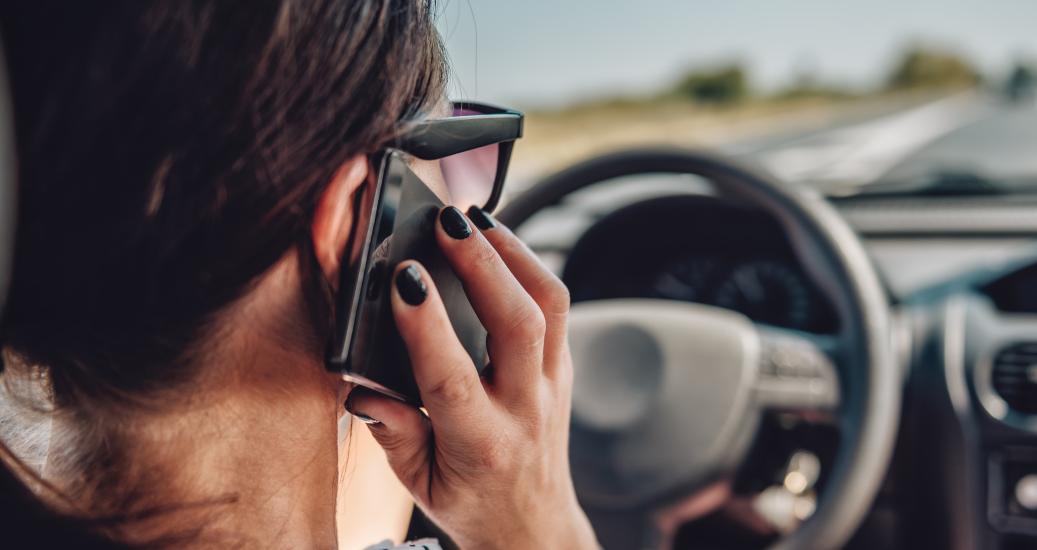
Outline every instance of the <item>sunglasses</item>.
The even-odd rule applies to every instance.
[[[395,265],[405,259],[417,259],[427,268],[441,295],[458,337],[477,365],[485,350],[485,333],[468,303],[460,284],[441,255],[435,242],[433,222],[441,206],[449,205],[464,210],[474,205],[490,212],[499,204],[514,143],[523,133],[523,116],[520,112],[482,104],[454,103],[452,116],[425,120],[412,125],[402,137],[371,160],[379,168],[377,180],[366,192],[358,194],[351,240],[344,259],[336,305],[336,324],[326,355],[326,368],[342,374],[344,378],[407,401],[418,402],[418,395],[404,347],[393,322],[389,294],[389,279]]]
[[[477,206],[489,212],[496,207],[500,199],[515,140],[522,136],[524,116],[520,112],[484,104],[466,102],[453,104],[452,116],[422,121],[413,126],[399,141],[397,149],[423,160],[437,160],[448,195],[443,202],[465,210],[470,206]]]

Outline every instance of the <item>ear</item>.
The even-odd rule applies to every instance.
[[[359,214],[353,211],[355,193],[362,192],[362,186],[369,173],[368,158],[362,154],[351,158],[341,166],[318,201],[311,229],[315,254],[325,276],[329,281],[335,281],[341,266],[341,260],[350,236],[354,216]]]

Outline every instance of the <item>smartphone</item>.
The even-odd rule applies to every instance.
[[[378,179],[360,203],[357,212],[371,212],[370,218],[354,227],[353,235],[364,240],[348,247],[342,265],[352,265],[343,271],[336,307],[336,324],[326,359],[328,368],[339,372],[347,380],[420,407],[421,401],[406,347],[397,329],[391,307],[392,277],[398,264],[411,258],[425,267],[441,297],[456,335],[480,374],[487,364],[486,332],[473,310],[461,284],[439,248],[435,235],[438,213],[446,204],[410,169],[403,153],[389,150],[373,161],[378,168]]]

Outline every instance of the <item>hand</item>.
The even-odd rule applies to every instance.
[[[592,529],[576,498],[569,471],[568,438],[573,370],[565,331],[570,300],[565,286],[509,231],[478,210],[468,211],[482,231],[472,231],[472,224],[458,209],[449,207],[441,211],[436,239],[463,284],[471,303],[490,336],[488,349],[493,368],[492,379],[482,379],[455,335],[438,294],[426,271],[417,262],[404,262],[397,268],[392,298],[394,315],[410,356],[427,416],[410,406],[365,390],[354,390],[346,405],[358,417],[369,417],[371,434],[386,451],[391,466],[425,513],[463,548],[598,548]]]

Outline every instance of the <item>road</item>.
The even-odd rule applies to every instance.
[[[908,159],[890,169],[883,179],[891,181],[914,181],[938,165],[945,172],[967,175],[972,174],[982,175],[1000,185],[1009,187],[1013,185],[1033,187],[1037,179],[1037,109],[1031,104],[1014,106],[990,100],[972,122],[946,134],[913,153]]]
[[[558,120],[543,114],[530,121],[527,138],[518,144],[509,176],[508,193],[519,193],[551,173],[587,158],[626,148],[658,145],[713,149],[761,167],[786,181],[812,184],[830,195],[849,194],[875,181],[915,181],[937,168],[960,175],[977,174],[1009,183],[1037,174],[1037,156],[1029,151],[1037,145],[1037,109],[1033,102],[1012,105],[990,92],[970,91],[942,97],[911,95],[867,101],[854,105],[808,108],[710,116],[708,111],[665,112],[624,113],[623,118],[601,116],[568,116]]]
[[[935,170],[958,174],[980,174],[997,181],[1028,183],[1037,172],[1037,111],[1032,104],[1009,104],[990,94],[978,92],[966,92],[922,105],[881,115],[872,119],[821,129],[795,136],[776,136],[726,146],[723,151],[759,165],[786,181],[810,183],[832,194],[848,193],[880,180],[901,182],[916,181]]]

